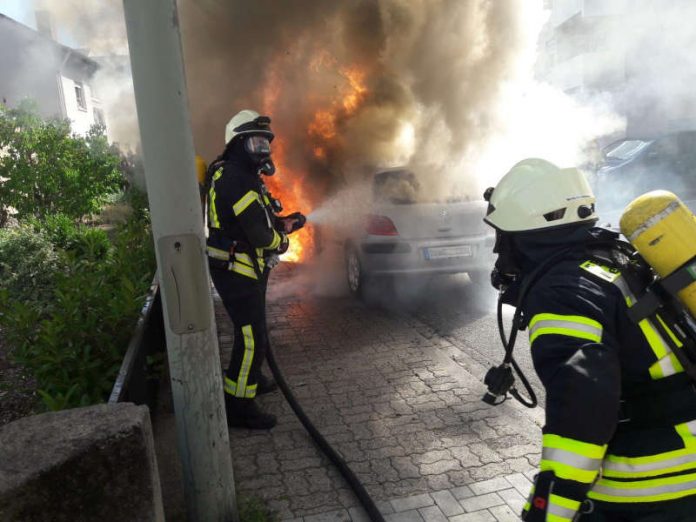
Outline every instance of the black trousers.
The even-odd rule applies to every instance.
[[[691,522],[696,521],[696,494],[685,498],[652,503],[636,504],[622,504],[596,503],[594,512],[580,516],[580,522]]]
[[[265,358],[268,345],[265,311],[268,271],[258,281],[230,271],[211,268],[210,273],[215,287],[234,326],[234,341],[231,360],[225,375],[224,388],[226,393],[237,398],[253,399],[256,395],[261,364]]]

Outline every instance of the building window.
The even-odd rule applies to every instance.
[[[87,111],[87,107],[85,93],[83,84],[80,82],[75,82],[75,92],[78,109],[85,111]]]
[[[95,124],[101,126],[101,127],[105,127],[105,120],[103,111],[99,108],[94,108],[94,120]]]

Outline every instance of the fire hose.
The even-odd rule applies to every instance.
[[[336,467],[353,491],[370,518],[371,522],[385,522],[383,517],[365,488],[343,458],[327,441],[313,424],[296,399],[286,381],[278,365],[269,342],[267,349],[267,361],[274,377],[280,389],[288,403],[304,427],[321,450]]]

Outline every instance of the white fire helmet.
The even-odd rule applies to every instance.
[[[489,203],[488,211],[484,221],[499,231],[508,232],[519,232],[546,229],[585,222],[590,223],[598,221],[595,211],[595,198],[587,180],[582,172],[575,168],[562,169],[544,159],[530,158],[519,162],[500,180],[496,187],[486,191],[485,197]]]
[[[229,121],[225,130],[225,144],[227,144],[233,139],[238,136],[248,134],[267,136],[269,141],[273,141],[274,135],[270,128],[271,119],[267,116],[262,116],[256,111],[245,109],[233,116]]]

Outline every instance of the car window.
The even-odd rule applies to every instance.
[[[375,175],[373,183],[373,196],[376,201],[386,201],[396,204],[409,204],[416,203],[419,198],[420,186],[415,176],[412,172],[405,170],[381,172]]]
[[[650,142],[639,140],[626,140],[609,147],[605,154],[608,159],[623,160],[627,160],[638,153],[650,143]]]

